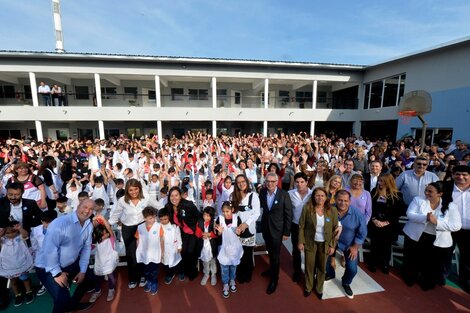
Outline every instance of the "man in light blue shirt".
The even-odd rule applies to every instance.
[[[95,205],[94,200],[88,199],[80,203],[77,209],[73,214],[65,215],[55,220],[48,226],[48,230],[45,236],[43,247],[36,260],[37,276],[49,292],[53,298],[54,306],[52,312],[55,313],[77,310],[82,310],[91,306],[91,303],[78,303],[93,281],[93,276],[88,267],[90,257],[92,238],[93,225],[90,219]],[[78,285],[72,297],[70,294],[69,288],[71,279]]]
[[[355,296],[350,287],[350,285],[358,270],[358,251],[360,247],[364,242],[367,234],[367,230],[366,221],[363,214],[357,209],[353,207],[350,207],[351,200],[351,196],[349,192],[345,190],[340,190],[335,195],[335,201],[339,216],[339,220],[342,226],[342,230],[338,242],[338,249],[343,251],[345,260],[345,271],[342,280],[342,285],[347,297],[351,299]],[[328,258],[326,271],[327,275],[326,281],[335,277],[335,272],[330,263]]]
[[[396,182],[397,188],[402,192],[405,204],[409,205],[415,196],[424,196],[424,191],[426,186],[431,183],[439,180],[438,176],[431,172],[425,170],[429,164],[429,160],[425,157],[419,156],[415,161],[413,165],[414,168],[412,170],[408,170],[402,173],[397,177]]]

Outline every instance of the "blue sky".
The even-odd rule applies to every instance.
[[[357,64],[370,64],[465,37],[470,35],[470,0],[433,1],[429,0],[364,1],[360,0],[336,1],[295,0],[291,1],[263,0],[184,0],[159,1],[155,0],[61,0],[65,50],[69,52],[114,53],[179,56],[278,60]],[[51,0],[0,0],[0,26],[0,50],[55,51]]]

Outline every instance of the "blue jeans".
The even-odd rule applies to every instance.
[[[221,269],[221,276],[222,282],[224,285],[229,283],[229,281],[235,280],[236,276],[236,272],[237,266],[229,265],[220,265]]]
[[[159,269],[159,264],[154,263],[150,262],[149,264],[144,265],[144,274],[148,284],[150,284],[151,289],[154,290],[158,290],[158,280],[157,280]]]
[[[349,257],[350,254],[349,251],[344,251],[345,263],[346,263],[345,268],[345,272],[342,278],[342,284],[345,285],[349,285],[351,284],[353,279],[356,275],[358,270],[358,257],[354,260],[350,260]],[[335,276],[335,271],[331,265],[330,263],[330,259],[331,257],[329,256],[327,261],[326,272],[326,276],[328,276],[334,278]]]
[[[53,299],[53,308],[52,313],[61,313],[73,310],[76,304],[78,304],[80,300],[93,283],[93,279],[94,275],[90,269],[87,270],[84,281],[82,283],[78,284],[72,296],[70,295],[70,291],[68,287],[62,287],[57,284],[51,273],[47,272],[42,268],[36,268],[36,273],[38,278],[48,291]],[[69,283],[70,284],[73,278],[80,272],[79,263],[79,258],[74,263],[66,267],[62,268],[62,272],[68,273]]]
[[[52,105],[51,98],[49,94],[43,94],[42,96],[44,105],[46,106],[50,106]]]

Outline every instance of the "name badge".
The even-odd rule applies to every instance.
[[[325,221],[326,219],[326,222],[330,222],[330,218],[326,217]]]

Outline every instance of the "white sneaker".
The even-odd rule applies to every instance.
[[[232,292],[236,292],[237,290],[236,284],[234,280],[231,280],[230,283],[230,291]]]
[[[44,285],[42,285],[40,289],[37,291],[36,295],[39,296],[40,296],[46,293],[46,289]]]
[[[113,300],[115,295],[115,289],[109,289],[108,292],[107,299],[106,299],[108,302]]]
[[[214,286],[217,284],[217,279],[216,274],[212,274],[211,277],[211,285]]]
[[[101,291],[97,291],[99,292],[94,292],[91,297],[89,301],[91,303],[97,302],[96,301],[101,295]]]
[[[223,288],[223,296],[224,298],[228,298],[229,296],[229,288],[228,284],[225,284]]]
[[[210,276],[205,274],[202,279],[200,284],[203,286],[204,286],[206,285],[209,278],[209,277]]]
[[[146,279],[142,277],[140,280],[139,285],[139,287],[145,287],[146,283],[147,283]]]

